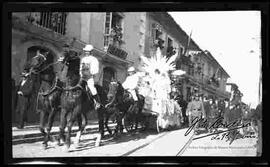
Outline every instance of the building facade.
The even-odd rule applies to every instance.
[[[202,51],[200,48],[181,28],[167,12],[146,12],[146,18],[145,47],[144,56],[150,57],[154,55],[157,47],[161,47],[162,54],[168,57],[172,56],[173,54],[177,54],[178,56],[175,63],[177,68],[185,71],[187,73],[183,76],[178,78],[177,86],[183,96],[185,100],[190,100],[191,95],[195,92],[201,93],[212,98],[229,98],[230,94],[226,90],[226,83],[229,76],[225,70],[222,67],[216,60],[209,51]]]
[[[109,82],[114,78],[121,82],[125,81],[127,68],[132,65],[137,68],[140,62],[139,56],[143,55],[147,57],[151,57],[155,54],[157,47],[161,48],[162,53],[168,57],[177,54],[176,64],[179,69],[186,71],[184,77],[179,78],[179,88],[187,101],[192,93],[197,89],[206,94],[217,94],[221,97],[226,96],[225,90],[226,80],[229,76],[209,52],[202,51],[196,43],[191,39],[188,45],[189,37],[167,12],[128,12],[124,13],[120,12],[86,12],[80,13],[72,12],[68,13],[62,12],[20,12],[16,13],[12,13],[12,68],[12,77],[17,85],[19,84],[20,76],[26,62],[34,56],[37,50],[49,51],[48,59],[54,63],[63,53],[63,44],[73,42],[72,48],[80,55],[83,47],[87,44],[92,44],[94,47],[93,55],[97,57],[100,62],[100,72],[95,79],[95,82],[103,86],[107,91]],[[213,83],[217,85],[216,82],[208,82],[215,72],[219,77],[219,86],[214,86]],[[34,103],[32,109],[27,115],[34,117],[33,120],[38,120],[38,116],[35,111],[35,105]],[[54,70],[60,78],[61,76],[56,72],[60,71],[59,66],[54,66]]]
[[[63,54],[63,48],[64,44],[73,41],[72,47],[78,54],[82,54],[82,48],[87,44],[92,44],[94,47],[93,55],[97,57],[100,62],[100,72],[95,79],[96,83],[103,86],[108,90],[108,85],[112,78],[114,78],[121,82],[125,80],[127,67],[138,62],[139,55],[140,55],[144,48],[140,45],[141,15],[140,13],[121,13],[117,12],[101,13],[82,13],[48,12],[20,12],[16,13],[12,13],[12,53],[11,57],[12,67],[12,77],[15,81],[15,85],[18,85],[20,81],[20,75],[23,70],[26,63],[29,60],[35,55],[37,50],[45,51],[49,51],[48,59],[52,62],[56,62],[59,57]],[[35,110],[35,101],[32,105],[30,111],[26,114],[30,117],[28,121],[34,120],[38,120],[38,115]],[[60,79],[61,75],[56,72],[60,71],[59,66],[56,65],[52,67]]]

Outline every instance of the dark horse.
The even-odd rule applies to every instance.
[[[20,90],[25,94],[34,94],[34,91],[39,90],[38,95],[33,99],[37,100],[36,108],[40,113],[40,130],[44,137],[44,143],[46,149],[47,143],[50,138],[50,132],[55,115],[57,111],[59,111],[60,100],[61,88],[60,90],[61,84],[57,79],[52,67],[53,63],[50,64],[47,59],[42,59],[47,56],[48,52],[47,51],[44,55],[38,52],[38,54],[33,58],[32,58],[29,72],[23,74],[24,80],[23,85]],[[48,130],[46,134],[45,129],[46,123],[48,123],[46,130]]]
[[[60,63],[60,62],[51,63],[46,60],[40,59],[35,59],[38,60],[38,65],[31,68],[35,70],[30,70],[26,80],[25,85],[29,85],[28,87],[32,87],[30,85],[35,84],[39,86],[35,87],[40,90],[39,91],[36,99],[37,99],[37,105],[36,110],[41,113],[40,114],[40,126],[39,128],[41,133],[43,134],[44,138],[43,144],[46,149],[49,141],[51,140],[50,133],[54,120],[56,113],[60,112],[61,106],[61,95],[63,91],[63,82],[60,81],[56,75],[53,69],[52,65],[54,65]],[[79,126],[81,121],[82,120],[78,119]],[[45,55],[42,56],[46,56],[46,53]],[[65,63],[62,64],[65,65]]]
[[[77,118],[81,120],[81,125],[79,125],[79,130],[76,137],[75,143],[79,143],[82,134],[87,124],[87,114],[92,110],[94,110],[94,102],[92,97],[88,97],[86,92],[87,86],[87,82],[81,79],[79,74],[80,62],[80,58],[77,56],[71,56],[67,61],[68,70],[67,79],[61,95],[61,108],[60,123],[61,121],[59,138],[65,140],[65,144],[69,150],[71,143],[71,133],[72,127]],[[99,146],[101,138],[100,133],[96,141],[95,146]],[[68,130],[67,132],[67,136],[64,135],[65,131],[64,130],[67,125]]]
[[[137,92],[138,100],[138,102],[134,102],[134,101],[131,94],[123,88],[121,83],[119,82],[112,81],[109,86],[109,91],[107,96],[108,98],[109,104],[107,104],[107,108],[113,107],[116,109],[116,113],[115,111],[117,124],[115,131],[116,134],[120,129],[121,134],[123,131],[123,125],[122,120],[124,123],[124,125],[127,131],[130,131],[135,123],[135,129],[137,129],[139,121],[142,115],[142,111],[144,104],[144,98],[141,94],[140,96]]]

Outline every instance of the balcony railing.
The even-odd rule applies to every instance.
[[[125,51],[111,44],[110,43],[107,49],[107,53],[109,53],[118,57],[122,59],[126,59],[128,53]]]
[[[66,25],[67,13],[63,12],[29,12],[27,16],[26,17],[27,21],[33,24],[41,27],[47,29],[52,30],[57,33],[64,35],[65,35],[66,31]]]

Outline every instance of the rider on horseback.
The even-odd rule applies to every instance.
[[[136,92],[136,89],[138,85],[139,80],[140,78],[138,74],[136,74],[135,68],[133,66],[128,69],[128,75],[126,79],[123,83],[122,85],[124,89],[128,91],[132,96],[134,100],[135,103],[136,101],[137,103],[138,99]]]
[[[95,101],[95,108],[97,109],[101,107],[101,102],[100,98],[97,93],[97,91],[94,85],[94,77],[99,71],[99,62],[97,58],[93,56],[92,55],[93,46],[91,45],[86,45],[85,48],[83,48],[84,53],[80,63],[80,75],[82,79],[86,81],[88,86],[87,91],[88,97],[93,97]]]

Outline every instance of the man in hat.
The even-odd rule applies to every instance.
[[[188,105],[187,111],[189,118],[189,125],[191,125],[193,120],[196,118],[200,119],[201,117],[203,118],[207,117],[206,116],[203,103],[199,98],[199,94],[197,92],[194,97],[194,101],[193,99]],[[195,126],[195,130],[194,128],[195,134],[197,134],[198,122]]]
[[[97,73],[98,75],[99,69],[99,62],[97,58],[92,55],[93,47],[92,45],[86,45],[84,49],[83,47],[84,54],[82,56],[80,64],[80,77],[86,81],[88,86],[87,91],[89,98],[91,94],[95,101],[95,107],[96,109],[100,108],[101,104],[100,98],[97,93],[97,91],[94,85],[94,78]]]
[[[128,70],[128,75],[126,79],[123,83],[122,85],[124,89],[125,89],[129,92],[130,92],[134,100],[135,103],[136,101],[137,103],[138,99],[136,92],[136,89],[138,85],[139,79],[140,79],[139,75],[137,75],[134,67],[132,65]]]

